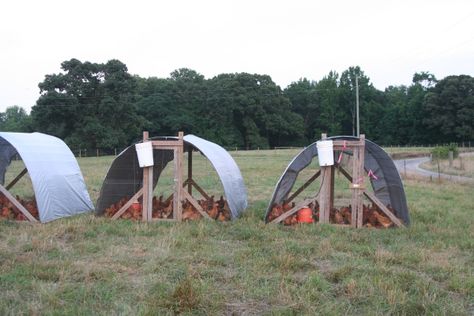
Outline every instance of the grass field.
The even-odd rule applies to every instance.
[[[473,186],[445,183],[439,184],[406,179],[405,183],[412,224],[409,228],[384,230],[339,228],[328,225],[305,225],[290,227],[263,224],[262,218],[276,182],[289,162],[299,150],[232,152],[244,176],[249,196],[249,208],[241,219],[227,223],[208,222],[162,223],[147,224],[125,220],[113,221],[88,214],[40,225],[0,221],[0,315],[37,314],[69,315],[118,314],[160,315],[167,314],[264,314],[387,315],[472,315],[474,311],[474,190]],[[97,200],[102,180],[113,157],[79,159],[92,199]],[[203,159],[195,159],[196,181],[212,194],[221,195],[222,189],[209,162]],[[169,192],[172,183],[167,169],[155,193]],[[23,195],[33,194],[26,177],[12,192]],[[7,181],[22,169],[21,162],[14,162],[8,171]],[[311,165],[301,177],[307,177],[316,167]],[[344,190],[337,197],[345,198]]]

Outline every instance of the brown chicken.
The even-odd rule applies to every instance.
[[[3,207],[1,213],[2,217],[9,218],[11,213],[10,209],[7,207]]]
[[[296,214],[292,215],[288,217],[283,221],[284,225],[287,225],[288,226],[297,224],[298,222]]]
[[[351,224],[352,216],[350,207],[341,207],[340,211],[343,218],[345,224]]]
[[[339,224],[344,224],[344,218],[340,211],[336,209],[334,213],[334,223]]]
[[[387,228],[393,226],[393,222],[387,217],[381,214],[376,211],[374,211],[375,216],[380,224],[381,225],[385,228]]]
[[[281,205],[275,204],[270,212],[267,217],[268,221],[269,222],[270,222],[282,215],[284,213],[283,208]]]
[[[214,203],[211,209],[209,210],[207,210],[207,214],[213,219],[216,219],[219,213],[219,203]]]
[[[220,212],[217,218],[218,221],[229,221],[231,218],[230,214],[226,212]]]

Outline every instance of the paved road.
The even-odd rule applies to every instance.
[[[408,159],[394,160],[396,166],[400,174],[404,174],[405,172],[409,174],[415,174],[419,176],[427,177],[427,178],[431,177],[434,179],[438,179],[438,173],[427,170],[420,167],[421,164],[430,160],[430,157],[421,157],[417,158],[412,158]],[[469,177],[459,176],[444,174],[439,174],[442,179],[458,182],[474,182],[474,179]],[[474,155],[474,153],[462,153],[461,156],[470,156]]]

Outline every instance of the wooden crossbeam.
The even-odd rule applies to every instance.
[[[333,140],[333,149],[335,150],[339,150],[344,148],[357,147],[365,146],[365,138],[364,140],[360,139],[361,140],[345,140],[347,141],[341,140]]]
[[[272,223],[279,223],[295,213],[300,209],[305,206],[316,201],[317,197],[315,197],[313,198],[307,199],[295,205],[294,207],[278,217],[271,222]]]
[[[20,202],[16,200],[16,199],[6,188],[1,185],[0,186],[0,191],[21,213],[23,213],[28,220],[32,222],[38,222],[38,220],[33,216],[31,214],[24,206],[20,204]]]
[[[347,170],[346,170],[340,165],[339,164],[338,168],[341,173],[351,182],[352,182],[352,177]]]
[[[395,225],[399,227],[403,227],[404,225],[383,203],[373,194],[372,193],[367,191],[368,190],[364,190],[363,194],[372,202],[378,206],[380,210],[390,218]],[[343,167],[339,166],[339,169],[344,176],[352,182],[352,178],[348,172]]]
[[[284,202],[289,203],[295,198],[304,190],[321,175],[321,170],[319,170],[310,178],[299,188]]]
[[[178,140],[153,140],[152,143],[153,148],[164,149],[174,149],[177,147],[178,147],[182,146],[182,142],[181,142]]]
[[[143,187],[125,204],[124,204],[120,210],[112,216],[112,220],[113,218],[114,220],[120,217],[129,207],[143,195]]]
[[[388,216],[393,223],[398,227],[402,227],[404,226],[402,222],[382,203],[375,195],[370,192],[364,191],[364,195],[371,201],[376,204],[383,213]]]
[[[167,199],[164,199],[166,200],[162,203],[167,204],[173,199],[173,195],[175,194],[171,194]]]
[[[210,196],[192,179],[191,178],[191,183],[200,194],[207,200],[211,199],[210,198]]]
[[[5,188],[6,190],[10,190],[27,172],[27,169],[25,168],[8,184]]]
[[[189,201],[203,217],[207,219],[211,219],[210,217],[203,209],[199,204],[186,190],[182,189],[182,193],[183,197]]]

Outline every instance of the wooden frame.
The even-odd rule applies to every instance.
[[[25,167],[5,188],[3,185],[0,185],[0,191],[15,207],[16,208],[31,222],[39,222],[14,196],[7,190],[11,189],[27,172],[27,170]]]
[[[311,199],[306,199],[272,221],[272,223],[279,223],[295,213],[304,206],[318,199],[320,209],[319,218],[319,222],[323,224],[329,224],[330,212],[334,204],[334,180],[336,167],[350,182],[352,211],[351,225],[337,225],[340,226],[350,226],[358,228],[363,227],[363,204],[362,197],[365,196],[371,201],[398,227],[403,227],[404,225],[373,193],[366,191],[364,183],[365,169],[364,170],[365,140],[365,135],[361,134],[358,140],[353,141],[337,140],[333,140],[333,151],[343,151],[350,148],[352,152],[352,175],[336,162],[334,166],[323,166],[287,199],[284,203],[288,203],[292,201],[315,180],[321,175],[322,181],[320,191],[318,195]],[[327,134],[322,134],[322,140],[327,138]]]
[[[142,187],[127,203],[123,205],[119,211],[112,216],[112,219],[117,219],[134,203],[142,197],[142,221],[182,221],[182,201],[188,200],[205,219],[210,219],[209,215],[203,209],[192,195],[193,187],[206,199],[210,198],[208,194],[192,179],[192,147],[190,146],[188,153],[188,170],[187,179],[183,182],[183,172],[184,136],[183,132],[178,132],[178,139],[174,140],[150,140],[148,131],[143,131],[143,142],[151,141],[153,149],[164,150],[173,150],[174,182],[173,194],[165,200],[168,202],[172,200],[173,206],[173,219],[152,218],[153,181],[153,166],[143,168],[143,180]]]

